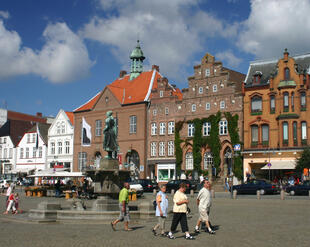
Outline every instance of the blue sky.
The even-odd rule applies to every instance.
[[[268,59],[282,56],[283,49],[288,47],[290,54],[310,53],[310,21],[308,17],[310,10],[310,0],[216,0],[130,0],[29,0],[25,1],[15,0],[1,0],[0,11],[0,107],[6,106],[10,110],[34,114],[41,111],[44,115],[56,115],[60,108],[70,112],[85,102],[117,78],[120,70],[124,69],[129,71],[129,54],[135,46],[138,36],[145,55],[145,71],[153,64],[159,65],[161,73],[180,88],[187,87],[187,77],[193,74],[193,66],[199,63],[206,52],[211,53],[227,67],[246,73],[250,62],[259,59]]]

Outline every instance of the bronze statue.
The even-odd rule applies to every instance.
[[[108,156],[105,157],[111,159],[117,157],[117,152],[119,149],[119,147],[117,141],[117,133],[118,127],[116,122],[112,115],[112,111],[108,111],[106,114],[107,117],[105,121],[105,127],[103,131],[104,137],[104,141],[103,146],[104,150],[108,152]]]

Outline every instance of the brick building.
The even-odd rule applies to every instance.
[[[200,65],[194,66],[194,75],[188,78],[188,88],[182,89],[182,96],[175,87],[169,84],[166,79],[162,79],[157,89],[152,91],[152,99],[149,111],[149,143],[148,162],[151,171],[154,171],[159,181],[166,181],[175,177],[176,164],[176,160],[174,142],[174,133],[176,124],[182,122],[183,124],[179,133],[182,140],[181,146],[182,156],[182,163],[180,169],[186,171],[192,171],[194,168],[193,141],[195,132],[194,128],[194,124],[189,121],[196,119],[202,119],[207,118],[220,112],[221,118],[217,123],[219,127],[218,134],[220,145],[218,164],[214,166],[220,168],[221,175],[230,171],[231,163],[232,146],[228,130],[227,120],[224,115],[225,112],[229,112],[233,115],[237,114],[239,118],[238,124],[240,139],[242,139],[242,123],[243,119],[242,100],[242,83],[246,75],[223,67],[221,62],[215,60],[214,56],[207,54],[202,59]],[[210,167],[214,167],[213,154],[210,145],[207,143],[198,150],[201,156],[201,169],[206,170]],[[212,130],[211,122],[202,122],[202,138],[207,138]],[[225,163],[227,164],[227,169],[223,168]],[[213,172],[219,172],[219,170]]]
[[[244,176],[247,173],[256,175],[256,177],[273,178],[276,176],[284,176],[295,169],[295,161],[302,151],[305,146],[309,144],[308,139],[310,115],[310,109],[307,105],[309,101],[310,94],[309,90],[310,82],[309,78],[310,54],[306,54],[297,56],[290,57],[286,49],[283,56],[280,60],[260,61],[251,63],[248,72],[243,89],[244,99]]]

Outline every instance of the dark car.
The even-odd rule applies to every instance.
[[[173,188],[175,192],[176,191],[179,189],[181,183],[185,183],[187,186],[186,193],[190,193],[190,190],[194,190],[195,192],[196,188],[196,184],[189,180],[173,180],[169,181],[166,185],[166,190],[169,194]]]
[[[310,181],[305,181],[301,184],[300,184],[292,186],[287,186],[285,190],[285,191],[291,195],[308,195],[310,190]]]
[[[138,179],[137,182],[142,185],[144,193],[145,192],[153,192],[154,189],[158,190],[158,186],[157,182],[152,181],[154,180],[148,179]]]
[[[274,194],[278,192],[279,191],[277,186],[274,184],[272,184],[264,180],[254,179],[251,180],[241,185],[237,185],[233,186],[233,190],[237,190],[237,193],[240,194],[256,194],[259,190],[261,195],[266,194]]]

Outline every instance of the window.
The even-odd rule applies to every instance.
[[[283,141],[284,145],[286,143],[287,145],[288,141],[288,124],[287,122],[283,122],[282,124],[283,134]]]
[[[163,97],[164,96],[164,92],[162,91],[160,91],[160,97]]]
[[[289,68],[285,68],[284,71],[284,78],[285,80],[289,80],[290,78],[290,72]]]
[[[251,100],[251,111],[254,112],[261,112],[262,110],[262,98],[258,96],[254,96]]]
[[[222,135],[227,135],[227,130],[228,132],[227,127],[227,121],[225,120],[221,120],[219,123],[219,134]]]
[[[208,77],[210,76],[210,69],[205,69],[205,76]]]
[[[86,168],[87,154],[86,152],[79,152],[78,157],[78,166],[80,171],[84,170]]]
[[[165,135],[166,129],[166,123],[165,122],[161,122],[160,125],[160,133],[158,134],[162,135]]]
[[[302,122],[301,125],[301,136],[302,140],[306,140],[307,138],[307,126],[306,122]]]
[[[165,142],[159,142],[159,156],[165,156]]]
[[[306,93],[304,92],[303,91],[300,95],[300,104],[302,109],[306,108]]]
[[[257,145],[258,141],[258,126],[256,125],[252,125],[251,128],[251,141],[252,145],[256,145],[255,144]]]
[[[23,151],[24,151],[22,147],[20,150],[20,157],[22,160],[23,156]]]
[[[213,92],[217,92],[217,85],[213,85]]]
[[[13,148],[10,148],[9,151],[9,158],[12,158],[13,156]]]
[[[293,112],[294,110],[294,92],[292,92],[291,97],[291,106]]]
[[[137,129],[137,116],[130,116],[130,134],[136,133]]]
[[[288,92],[284,92],[283,95],[283,108],[284,112],[288,112],[289,108],[289,94]]]
[[[36,158],[36,147],[33,147],[33,158]]]
[[[188,137],[193,137],[194,135],[195,129],[194,128],[194,124],[193,123],[189,123],[188,126]]]
[[[270,112],[273,113],[275,112],[275,97],[276,96],[272,95],[270,97]]]
[[[169,108],[167,107],[165,107],[165,114],[168,115],[169,113]]]
[[[29,158],[29,148],[27,146],[25,154],[25,158]]]
[[[35,143],[36,141],[36,134],[32,134],[32,142]]]
[[[199,87],[199,94],[202,94],[203,92],[203,87]]]
[[[102,120],[96,120],[96,121],[95,125],[96,123],[95,135],[97,136],[101,136],[102,128]]]
[[[155,108],[153,111],[153,116],[156,116],[157,114],[157,110]]]
[[[2,157],[2,147],[0,145],[0,160]]]
[[[4,148],[4,152],[3,157],[5,160],[7,157],[7,148]]]
[[[196,110],[196,104],[192,104],[192,112],[195,112]]]
[[[3,143],[6,144],[6,137],[3,138]]]
[[[61,133],[64,134],[65,132],[65,124],[66,123],[62,122],[61,127]]]
[[[27,143],[30,143],[31,141],[31,134],[27,134]]]
[[[209,165],[210,166],[212,167],[213,165],[213,157],[211,152],[206,152],[204,155],[204,170],[208,170]]]
[[[42,158],[42,147],[39,147],[39,156],[38,154],[39,158]]]
[[[151,135],[157,135],[157,124],[156,123],[152,123],[151,126]]]
[[[211,106],[209,102],[207,102],[206,105],[206,110],[210,110],[210,106]]]
[[[65,141],[65,153],[68,154],[70,153],[70,142],[69,141]]]
[[[297,122],[293,122],[293,137],[294,145],[297,145],[297,141],[298,143],[297,138]]]
[[[62,142],[58,142],[58,154],[62,154]]]
[[[175,123],[173,122],[168,122],[168,134],[174,134],[175,127]]]
[[[157,155],[157,146],[156,142],[152,142],[151,145],[151,156],[154,157]]]
[[[220,101],[220,109],[224,109],[225,107],[225,101]]]
[[[186,159],[186,170],[193,170],[193,156],[192,152],[187,152],[185,157]]]
[[[61,128],[60,123],[57,123],[57,134],[60,134],[61,132]]]
[[[55,154],[55,144],[53,141],[51,144],[51,154]]]
[[[169,141],[168,144],[168,156],[173,156],[174,154],[174,141]]]
[[[262,139],[263,145],[267,145],[269,142],[269,125],[262,125]]]
[[[204,122],[203,125],[203,136],[209,136],[210,135],[211,127],[211,123],[209,122]]]

